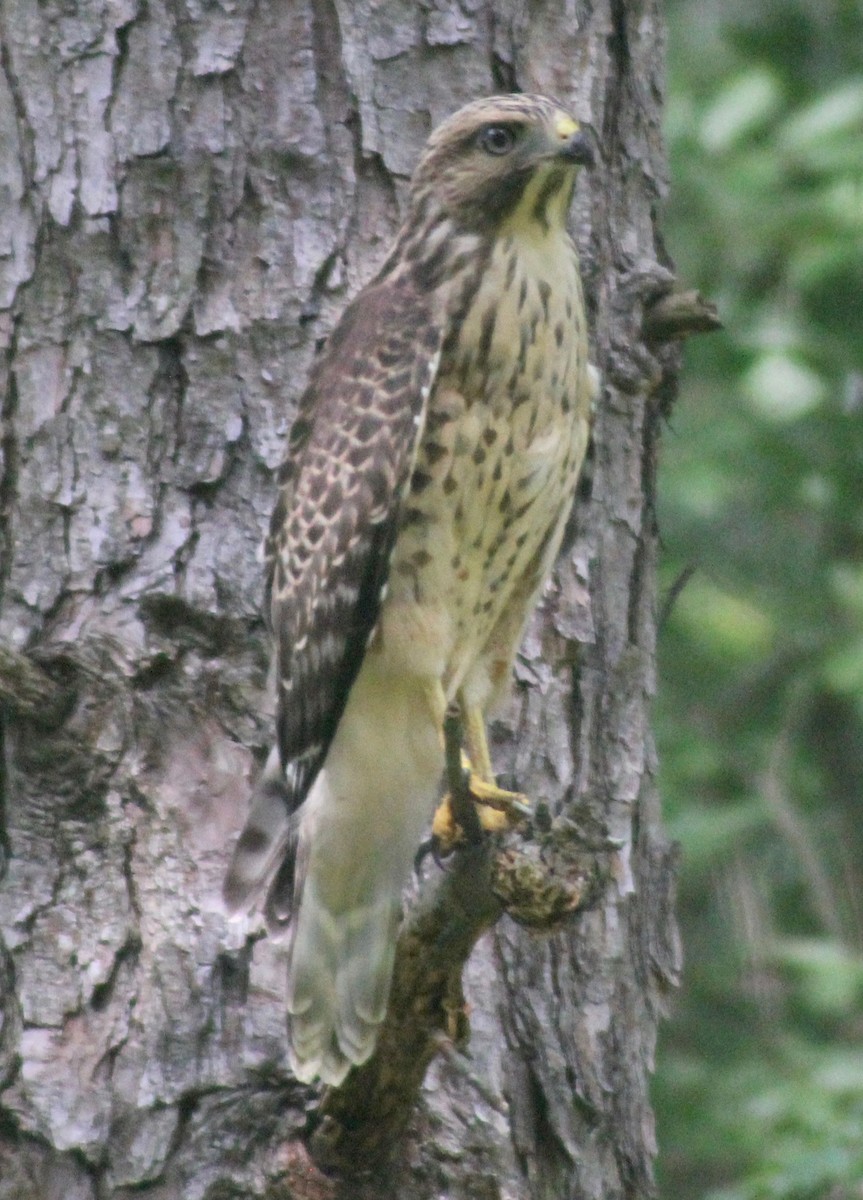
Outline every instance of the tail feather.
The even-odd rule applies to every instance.
[[[308,1081],[318,1075],[328,1083],[339,1085],[351,1067],[367,1061],[374,1049],[379,1028],[386,1011],[394,959],[401,879],[376,880],[375,894],[366,902],[340,915],[333,914],[321,900],[311,880],[307,880],[291,951],[287,1001],[293,1069],[298,1078]]]
[[[275,748],[270,755],[252,796],[250,813],[236,846],[223,887],[223,899],[229,914],[245,913],[252,908],[267,885],[280,858],[282,862],[277,878],[281,877],[285,864],[293,862],[292,842],[296,840],[295,822],[291,818],[291,800],[290,791],[279,761],[278,753]]]
[[[297,838],[295,832],[285,847],[284,856],[269,888],[264,906],[264,914],[269,934],[274,937],[283,936],[288,930],[293,918],[295,900],[301,891],[301,887],[297,878]]]
[[[343,1009],[350,1008],[358,1019],[372,1025],[379,1025],[385,1016],[395,952],[396,930],[399,908],[397,890],[395,896],[384,896],[377,905],[363,909],[358,915],[361,919],[346,942],[340,968],[336,980],[336,988]]]
[[[292,1066],[299,1080],[340,1084],[352,1066],[366,1061],[372,1054],[386,1010],[393,969],[401,893],[430,810],[443,765],[437,693],[425,678],[401,677],[370,657],[356,680],[326,758],[299,809],[292,763],[283,774],[276,754],[271,755],[255,795],[250,818],[238,844],[224,888],[226,903],[231,910],[248,909],[270,883],[264,911],[271,931],[290,933],[287,999]]]

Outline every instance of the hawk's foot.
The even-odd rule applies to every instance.
[[[468,756],[461,754],[463,782],[459,795],[454,799],[453,791],[448,792],[441,801],[434,815],[431,834],[439,853],[448,854],[459,842],[472,840],[481,835],[481,831],[496,832],[510,828],[532,812],[528,798],[523,794],[506,790],[484,779],[472,769]],[[465,803],[469,804],[469,812],[465,812]]]

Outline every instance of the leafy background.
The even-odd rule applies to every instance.
[[[680,908],[687,960],[685,984],[663,1033],[654,1095],[658,1111],[661,1195],[668,1200],[849,1200],[863,1197],[863,5],[852,0],[670,0],[670,87],[668,123],[673,182],[665,229],[682,278],[718,304],[726,331],[691,341],[680,396],[665,436],[661,512],[666,590],[691,571],[663,630],[657,713],[669,826],[684,848]]]

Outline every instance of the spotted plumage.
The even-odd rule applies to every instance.
[[[292,431],[267,547],[269,605],[277,663],[277,747],[267,765],[225,886],[231,908],[247,907],[266,886],[269,925],[291,929],[288,1000],[292,1059],[298,1076],[336,1082],[371,1053],[386,1006],[401,891],[438,786],[442,765],[441,727],[446,704],[458,700],[472,730],[482,729],[481,715],[505,688],[521,632],[557,553],[586,449],[592,392],[577,254],[565,226],[577,166],[591,159],[588,143],[571,117],[546,97],[514,95],[478,101],[449,118],[430,138],[413,178],[405,223],[379,275],[349,306],[314,367]]]

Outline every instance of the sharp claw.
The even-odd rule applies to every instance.
[[[420,876],[421,869],[426,857],[433,853],[433,839],[430,837],[423,840],[420,844],[415,855],[413,862],[414,875]]]
[[[418,876],[426,858],[430,856],[439,870],[444,870],[446,866],[445,859],[451,854],[455,847],[455,842],[448,846],[442,838],[433,832],[421,843],[414,858],[414,871]]]
[[[434,861],[440,870],[445,870],[444,853],[449,854],[451,850],[444,851],[443,846],[439,839],[432,838],[431,841],[432,842],[431,851]]]
[[[533,815],[533,808],[530,804],[519,799],[513,799],[508,802],[507,806],[522,816],[529,817]]]

